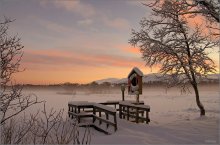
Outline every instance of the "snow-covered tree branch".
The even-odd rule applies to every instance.
[[[157,64],[161,65],[160,72],[164,74],[164,75],[169,74],[172,76],[173,80],[171,83],[172,86],[181,84],[182,88],[185,88],[186,84],[191,84],[195,91],[196,99],[197,104],[201,111],[201,115],[205,115],[205,110],[199,99],[199,93],[197,85],[198,81],[200,77],[205,76],[209,73],[215,72],[215,65],[211,58],[210,58],[208,54],[208,50],[212,50],[216,46],[218,46],[219,42],[212,39],[210,35],[202,33],[201,27],[198,25],[194,28],[188,26],[187,17],[181,14],[189,10],[183,5],[179,5],[179,2],[173,0],[171,1],[165,0],[162,4],[153,6],[152,9],[153,11],[151,19],[143,18],[140,22],[141,29],[138,31],[132,30],[132,38],[128,41],[134,46],[139,46],[144,60],[148,66],[153,66]]]
[[[212,33],[214,33],[211,35],[218,36],[219,38],[220,32],[219,24],[220,22],[220,1],[218,0],[176,0],[176,1],[179,5],[183,6],[185,10],[178,14],[181,15],[190,15],[190,17],[195,17],[199,15],[203,16],[205,17],[207,21],[206,22],[207,27],[213,31]],[[147,6],[154,7],[161,5],[162,2],[163,4],[163,0],[155,0],[155,2],[151,3],[148,2],[142,3]]]

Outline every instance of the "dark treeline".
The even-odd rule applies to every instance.
[[[72,83],[68,82],[59,84],[52,84],[44,85],[26,84],[21,85],[25,88],[48,88],[56,89],[60,88],[71,89],[75,88],[76,89],[88,89],[99,88],[103,89],[112,88],[118,88],[123,84],[127,84],[127,82],[125,83],[113,84],[109,82],[106,82],[99,84],[97,82],[93,81],[93,82],[86,84]],[[167,83],[162,81],[150,81],[148,82],[144,82],[143,85],[144,87],[151,86],[162,86],[167,85]],[[203,80],[198,83],[204,85],[209,84],[219,84],[219,80],[217,79],[210,79],[208,80]]]

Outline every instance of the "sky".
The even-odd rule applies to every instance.
[[[138,29],[141,18],[146,17],[150,17],[151,10],[142,4],[143,0],[55,0],[0,0],[0,19],[4,16],[17,20],[10,24],[10,34],[20,36],[23,47],[24,55],[21,64],[21,68],[26,70],[16,74],[13,78],[17,83],[32,84],[49,84],[70,82],[73,83],[89,83],[95,80],[110,78],[125,78],[135,66],[140,68],[145,74],[158,72],[158,67],[152,68],[147,67],[142,59],[138,48],[131,46],[128,42],[131,36],[131,29]],[[218,63],[218,53],[211,54],[213,59]]]

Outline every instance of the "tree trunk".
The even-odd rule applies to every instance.
[[[193,83],[192,85],[194,89],[196,97],[196,101],[198,108],[199,106],[200,112],[200,116],[201,116],[205,115],[205,111],[204,107],[200,101],[198,87],[196,86],[198,85]]]

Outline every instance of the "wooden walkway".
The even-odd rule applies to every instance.
[[[116,110],[110,107],[100,104],[88,102],[83,101],[85,102],[69,102],[68,105],[68,111],[69,117],[73,119],[74,117],[76,118],[79,125],[80,126],[89,126],[94,127],[94,128],[107,134],[111,134],[110,133],[108,130],[109,126],[112,126],[116,132],[117,128],[117,123],[116,114]],[[91,118],[93,122],[89,123],[81,123],[81,119],[84,118]],[[102,123],[106,123],[106,127],[105,128],[101,127]],[[112,119],[109,118],[111,117]]]

